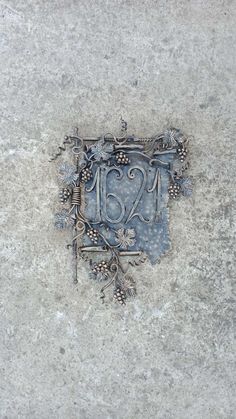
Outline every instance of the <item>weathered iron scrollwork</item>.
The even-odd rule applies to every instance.
[[[168,205],[169,198],[175,199],[182,195],[187,196],[191,195],[192,188],[190,179],[184,176],[188,163],[188,152],[186,146],[188,139],[178,130],[173,128],[166,130],[163,134],[149,138],[141,138],[127,135],[127,123],[122,120],[122,137],[116,137],[110,133],[98,138],[83,138],[78,135],[78,129],[72,136],[66,136],[58,151],[50,160],[54,160],[71,150],[74,157],[73,163],[64,161],[58,171],[63,184],[58,198],[64,207],[56,216],[55,226],[59,229],[69,227],[73,229],[72,246],[74,254],[75,268],[75,282],[77,282],[77,261],[78,255],[89,261],[92,275],[97,281],[106,281],[101,290],[101,297],[104,302],[106,288],[113,286],[113,298],[124,306],[127,297],[135,295],[136,291],[135,281],[128,272],[129,265],[133,266],[143,262],[148,258],[152,264],[156,263],[163,254],[167,252],[170,246],[168,223],[169,214]]]

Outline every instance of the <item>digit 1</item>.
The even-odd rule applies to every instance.
[[[86,189],[87,192],[92,192],[93,189],[96,188],[96,209],[95,222],[101,222],[101,184],[100,186],[101,180],[101,169],[102,168],[98,167],[95,174],[91,187]]]

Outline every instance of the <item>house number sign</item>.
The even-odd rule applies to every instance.
[[[136,286],[134,278],[129,274],[129,267],[138,265],[148,259],[153,265],[169,250],[170,244],[168,224],[169,220],[169,212],[168,205],[169,199],[177,199],[180,195],[189,196],[192,190],[190,179],[185,176],[188,165],[187,139],[179,130],[172,128],[157,136],[148,138],[142,138],[127,134],[127,124],[122,120],[123,126],[122,136],[116,137],[109,133],[97,138],[82,138],[78,133],[78,129],[72,136],[66,136],[63,143],[58,152],[51,160],[55,160],[59,156],[66,156],[59,168],[59,174],[62,185],[59,195],[59,200],[63,207],[61,211],[56,214],[55,224],[58,229],[71,228],[72,232],[72,241],[70,245],[73,249],[75,268],[75,283],[78,277],[77,265],[79,255],[89,262],[91,276],[98,281],[102,281],[101,297],[104,302],[105,290],[112,287],[114,300],[124,305],[128,297],[134,296],[136,292]]]

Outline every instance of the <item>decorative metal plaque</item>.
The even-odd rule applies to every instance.
[[[142,138],[127,134],[127,124],[122,119],[123,135],[118,138],[109,133],[98,138],[83,138],[78,135],[78,129],[73,135],[65,137],[63,144],[59,151],[51,160],[61,156],[63,151],[70,150],[69,161],[64,160],[59,169],[59,174],[62,184],[59,196],[63,209],[56,214],[55,226],[59,229],[72,228],[72,243],[75,265],[75,283],[78,277],[77,266],[77,259],[79,255],[89,262],[91,276],[98,281],[102,281],[101,298],[105,298],[104,290],[113,285],[113,298],[121,304],[125,304],[127,298],[136,294],[136,284],[129,272],[129,266],[138,265],[148,259],[153,265],[170,249],[169,226],[169,214],[168,203],[169,199],[177,199],[180,195],[189,196],[192,190],[190,179],[184,176],[188,166],[186,145],[188,140],[179,130],[172,128],[159,135],[149,138]]]

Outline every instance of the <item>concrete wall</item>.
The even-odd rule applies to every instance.
[[[6,419],[235,419],[235,381],[233,333],[235,258],[235,147],[236,2],[229,0],[126,0],[49,0],[5,0],[0,3],[1,93],[1,283],[0,294],[1,329],[0,418]],[[48,163],[48,158],[72,126],[77,124],[81,135],[101,134],[108,131],[119,133],[119,115],[129,122],[129,133],[151,136],[171,124],[194,136],[190,146],[192,164],[190,173],[195,182],[193,199],[183,199],[171,205],[170,230],[173,248],[157,267],[147,265],[136,273],[138,297],[124,308],[108,302],[102,306],[99,300],[99,285],[89,280],[85,265],[79,262],[79,286],[72,284],[72,258],[65,245],[70,239],[69,234],[56,232],[53,226],[53,214],[57,207],[57,189],[56,166]]]

